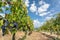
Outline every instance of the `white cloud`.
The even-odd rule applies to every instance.
[[[29,0],[25,0],[25,4],[28,8],[29,6]]]
[[[32,5],[31,3],[30,11],[32,12],[36,12],[37,10],[37,6],[36,8],[35,3],[34,1]]]
[[[40,2],[39,0],[40,7],[38,7],[34,4],[36,3],[34,1],[32,5],[31,3],[30,11],[33,12],[35,12],[36,15],[43,16],[48,14],[49,13],[51,12],[48,12],[48,9],[50,6],[51,5],[41,0]]]
[[[53,17],[52,16],[48,16],[44,19],[49,20]]]
[[[47,11],[48,7],[49,9],[50,4],[45,4],[41,6],[38,8],[38,13],[44,12]]]
[[[42,1],[39,1],[40,6],[41,5],[45,4],[45,2],[41,0]]]
[[[38,12],[39,16],[44,16],[48,14],[49,13],[51,12],[47,12],[50,5],[50,4],[47,3],[41,0],[41,1],[38,3],[42,6],[38,7]]]
[[[44,13],[39,13],[39,16],[43,16],[47,15],[49,15],[47,14],[51,12],[42,12]]]
[[[44,16],[48,14],[49,13],[43,13],[39,14],[39,16]]]
[[[37,19],[33,21],[34,27],[37,28],[41,26],[41,22]]]

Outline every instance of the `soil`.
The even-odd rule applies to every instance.
[[[33,31],[31,35],[27,35],[27,36],[25,40],[50,40],[52,39],[44,35],[39,32],[37,32]],[[7,34],[4,36],[2,36],[2,32],[0,30],[0,40],[12,40],[12,36],[11,33]],[[24,32],[20,32],[18,30],[15,36],[15,39],[18,40],[18,39],[23,37],[24,36]]]

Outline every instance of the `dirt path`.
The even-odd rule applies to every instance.
[[[48,40],[48,37],[45,36],[38,32],[34,32],[29,36],[27,36],[26,40]]]
[[[42,34],[38,32],[31,32],[33,33],[29,36],[26,36],[28,37],[24,40],[47,40],[51,39]],[[3,37],[1,31],[0,32],[0,40],[11,40],[12,39],[12,35],[10,34],[8,34]],[[22,32],[17,32],[16,34],[16,38],[14,39],[18,40],[20,37],[21,39],[23,35],[24,37],[24,33]]]

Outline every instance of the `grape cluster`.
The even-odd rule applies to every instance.
[[[7,28],[9,27],[7,27],[9,23],[9,21],[5,19],[4,21],[3,19],[3,24],[1,28],[2,28],[2,34],[4,37],[6,29]],[[18,25],[14,20],[12,23],[13,25],[11,29],[9,30],[18,29],[17,25],[18,27]]]
[[[16,30],[18,25],[14,20],[13,22],[13,28],[16,28]]]
[[[6,27],[3,25],[2,26],[2,36],[6,35],[5,34]]]
[[[6,29],[6,28],[8,24],[8,20],[3,20],[3,24],[1,28],[2,28],[2,34],[4,37]]]

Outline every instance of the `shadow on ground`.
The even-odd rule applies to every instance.
[[[60,40],[60,38],[54,37],[46,34],[44,33],[40,33],[43,35],[49,38],[48,40]]]

